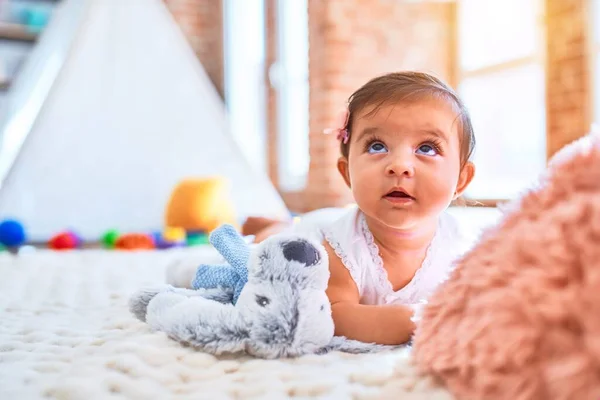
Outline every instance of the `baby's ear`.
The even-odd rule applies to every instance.
[[[349,174],[349,166],[347,158],[343,157],[338,158],[337,166],[338,170],[343,178],[346,184],[350,189],[351,187],[351,182]]]
[[[461,170],[458,180],[456,190],[453,196],[453,200],[455,200],[461,196],[466,190],[472,181],[475,175],[475,165],[471,162],[467,162]]]

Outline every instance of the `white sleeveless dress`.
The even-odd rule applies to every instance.
[[[321,213],[319,220],[301,221],[292,229],[298,232],[318,234],[328,242],[349,272],[356,284],[359,292],[361,304],[370,305],[399,304],[414,306],[424,303],[440,284],[447,279],[454,266],[454,262],[474,244],[476,236],[461,228],[456,218],[447,212],[442,213],[435,235],[427,251],[425,259],[411,281],[398,291],[394,291],[383,264],[379,249],[367,224],[363,213],[356,207],[331,214],[325,219]]]
[[[442,282],[447,279],[454,266],[455,261],[467,251],[475,242],[478,235],[461,227],[457,219],[446,211],[441,215],[436,233],[428,249],[425,259],[411,281],[398,291],[394,291],[384,268],[382,259],[379,254],[379,249],[367,225],[364,214],[355,206],[351,208],[330,208],[318,210],[305,214],[299,221],[288,228],[285,232],[308,235],[321,242],[325,240],[329,243],[350,273],[358,288],[361,304],[370,305],[400,304],[413,307],[415,315],[412,320],[418,321],[420,317],[419,311],[429,297]],[[199,260],[195,259],[178,262],[169,267],[167,281],[175,286],[188,287],[195,274]],[[220,256],[212,262],[217,263],[221,261]]]

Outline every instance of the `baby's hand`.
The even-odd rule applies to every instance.
[[[413,316],[411,317],[411,321],[416,324],[421,321],[422,315],[422,311],[427,302],[426,300],[422,300],[421,302],[415,304],[409,305],[413,312]]]

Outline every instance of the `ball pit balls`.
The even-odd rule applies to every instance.
[[[132,233],[119,236],[115,243],[114,248],[121,250],[147,250],[154,249],[155,247],[154,239],[151,235],[139,233]]]
[[[16,247],[24,244],[26,240],[26,236],[24,228],[22,224],[15,220],[8,219],[1,222],[0,225],[0,244],[6,247]]]
[[[62,232],[56,235],[51,238],[48,244],[51,249],[58,250],[69,250],[74,249],[80,246],[81,242],[80,238],[76,234],[72,232],[66,231],[68,232]]]
[[[114,248],[116,242],[119,237],[119,232],[113,229],[108,231],[102,236],[102,243],[104,247],[109,248]]]
[[[167,241],[163,238],[161,234],[157,235],[159,236],[154,237],[154,242],[157,249],[167,249],[175,247],[180,246],[180,243],[176,242],[171,242]]]
[[[193,234],[188,234],[187,239],[187,245],[190,246],[205,245],[209,244],[209,236],[203,233],[195,233]]]
[[[179,242],[185,242],[186,238],[186,232],[183,228],[177,227],[167,227],[164,231],[162,235],[163,240],[174,243]]]
[[[154,242],[156,247],[158,248],[160,244],[163,240],[162,237],[162,233],[159,231],[155,231],[150,234],[150,235]]]
[[[183,228],[173,227],[168,227],[162,232],[153,232],[152,235],[156,248],[161,249],[167,249],[175,247],[180,247],[186,245],[186,232]]]

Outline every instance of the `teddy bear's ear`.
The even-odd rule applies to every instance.
[[[305,236],[277,234],[260,243],[253,253],[254,258],[250,265],[250,275],[257,279],[267,281],[287,281],[289,285],[308,289],[325,290],[329,277],[328,260],[325,248],[317,241]]]
[[[232,225],[224,224],[212,232],[209,239],[211,243],[223,257],[234,269],[239,274],[243,274],[247,270],[247,266],[250,255],[250,248],[243,238]]]
[[[286,241],[281,244],[283,255],[287,261],[295,261],[303,264],[307,267],[316,265],[322,257],[316,247],[306,240],[300,238],[298,239]]]

